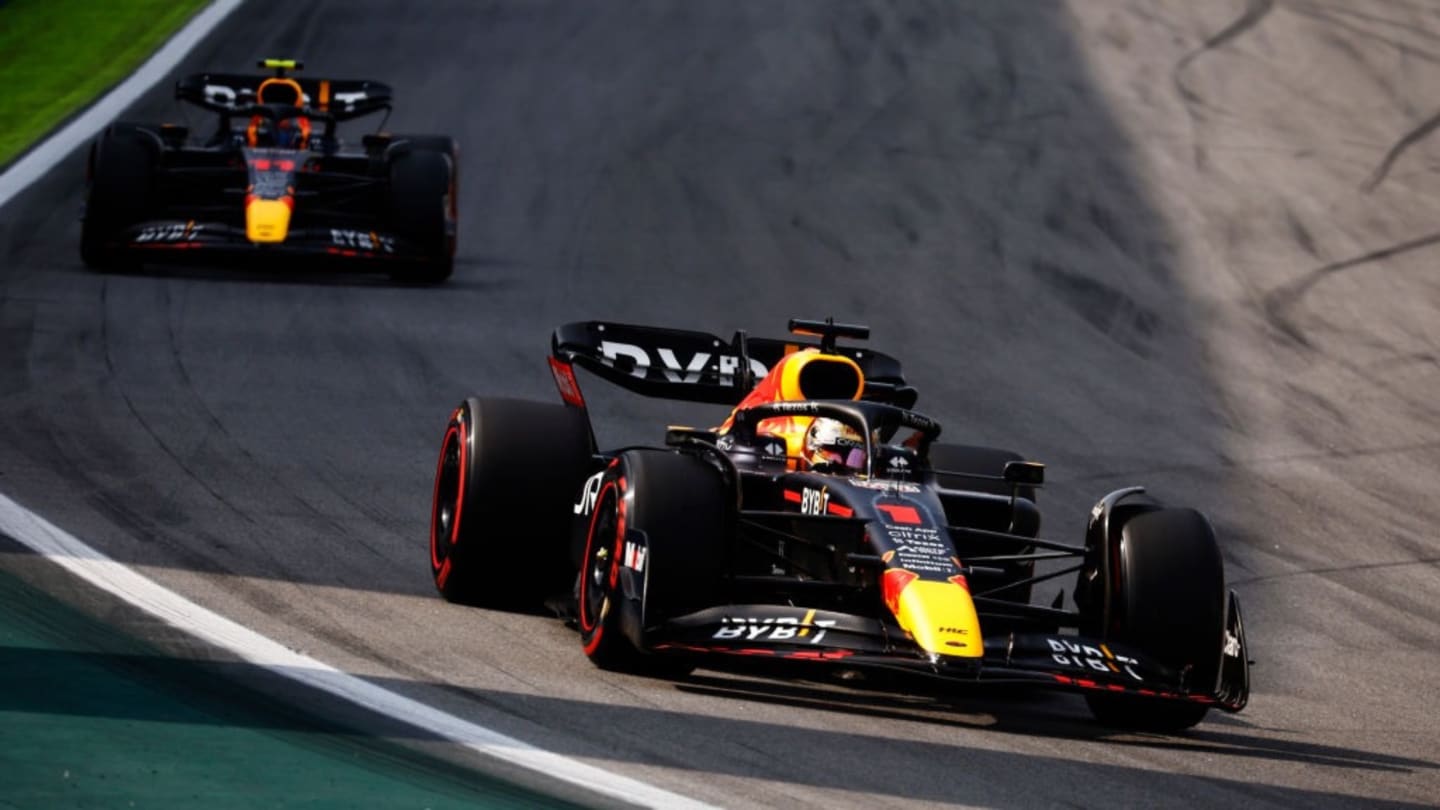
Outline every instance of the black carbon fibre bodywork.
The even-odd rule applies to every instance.
[[[936,421],[911,409],[914,398],[895,359],[867,350],[833,348],[834,335],[822,335],[819,344],[752,339],[740,332],[731,340],[689,331],[591,322],[562,326],[553,337],[551,364],[563,399],[574,408],[586,407],[571,365],[579,365],[640,394],[707,402],[739,402],[747,390],[740,367],[762,375],[787,353],[809,346],[834,351],[883,374],[884,380],[857,400],[802,400],[740,405],[722,430],[671,429],[665,450],[625,449],[597,454],[594,472],[577,497],[572,557],[582,566],[595,540],[587,536],[595,491],[617,486],[625,503],[648,496],[630,473],[638,452],[691,455],[714,468],[721,501],[731,505],[721,552],[714,552],[706,602],[681,612],[651,609],[655,557],[685,553],[683,538],[665,538],[658,551],[646,531],[628,527],[614,540],[613,597],[606,606],[635,650],[729,669],[790,663],[801,671],[872,671],[960,682],[1005,682],[1240,710],[1248,700],[1248,654],[1234,592],[1226,598],[1223,641],[1213,652],[1217,664],[1170,666],[1125,637],[1109,608],[1120,579],[1121,528],[1134,516],[1164,508],[1136,487],[1118,490],[1097,502],[1083,545],[1043,539],[1034,494],[1043,479],[1041,466],[1016,460],[986,471],[935,469],[929,451],[943,430]],[[897,619],[897,594],[915,577],[962,584],[973,601],[982,638],[967,638],[959,628],[947,642],[956,655],[923,646]],[[843,471],[806,468],[757,425],[791,417],[842,421],[863,437],[864,469]],[[1076,608],[1029,603],[1029,585],[1055,577],[1076,576]],[[1036,561],[1071,560],[1059,571],[1035,575]]]
[[[170,124],[114,123],[92,145],[86,162],[91,189],[82,236],[87,263],[99,267],[159,262],[195,264],[241,264],[256,268],[293,267],[340,267],[405,276],[413,268],[424,268],[415,277],[434,281],[448,275],[456,242],[455,193],[459,148],[447,136],[368,134],[353,142],[340,137],[337,125],[364,116],[389,112],[393,93],[385,84],[364,80],[292,79],[279,70],[280,80],[302,88],[302,97],[286,104],[262,103],[256,91],[274,77],[201,73],[183,78],[176,84],[176,98],[216,113],[215,129],[203,134]],[[396,162],[418,150],[436,154],[446,176],[421,200],[396,187]],[[252,201],[277,201],[288,209],[277,237],[259,236],[250,222]],[[145,165],[125,173],[118,189],[105,144],[116,139],[125,140],[130,154],[142,157]],[[434,227],[417,231],[404,212],[416,205],[433,206]]]

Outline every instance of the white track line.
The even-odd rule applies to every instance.
[[[622,801],[653,807],[706,808],[711,806],[519,741],[387,690],[292,650],[193,602],[136,573],[0,494],[0,531],[90,583],[188,633],[227,650],[246,661],[455,742],[486,755]],[[27,153],[0,177],[0,208],[46,174],[158,82],[170,74],[188,52],[244,1],[216,0],[198,14],[128,78],[59,131]]]
[[[486,755],[606,796],[642,806],[670,808],[710,808],[706,804],[528,744],[395,693],[302,654],[195,603],[124,566],[4,496],[0,494],[0,531],[93,585],[191,635],[229,651],[248,662],[305,685],[341,697],[367,709],[417,727]]]
[[[22,157],[0,176],[0,208],[47,173],[60,161],[111,122],[143,94],[168,75],[203,38],[241,4],[244,0],[214,0],[174,35],[130,76],[68,124]]]

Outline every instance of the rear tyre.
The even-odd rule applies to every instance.
[[[150,135],[134,126],[114,125],[103,132],[90,151],[89,182],[81,231],[80,249],[82,261],[90,268],[103,271],[121,268],[125,263],[118,248],[113,245],[125,228],[144,220],[150,205],[158,145]]]
[[[936,482],[943,488],[978,492],[1010,498],[1013,488],[1005,481],[976,478],[956,473],[1001,477],[1008,462],[1025,460],[1019,453],[998,448],[936,443],[929,450],[929,464],[936,473]],[[953,515],[952,522],[995,531],[1012,531],[1029,536],[1039,533],[1038,512],[1033,507],[1036,500],[1035,487],[1024,486],[1015,491],[1018,497],[1028,500],[1031,507],[1019,514],[1018,525],[1011,525],[1015,515],[1008,503],[969,503],[962,507],[964,520],[956,520],[962,515]],[[1034,562],[985,562],[983,566],[1004,569],[1003,575],[974,579],[975,591],[981,592],[1028,579],[1034,575]],[[1033,552],[1033,547],[1018,547],[1008,541],[967,540],[961,556],[1001,555]],[[1031,585],[1019,585],[996,592],[995,596],[1012,602],[1029,603],[1032,593]]]
[[[644,652],[644,631],[667,619],[719,603],[725,567],[725,542],[732,525],[730,502],[720,472],[697,457],[659,450],[628,450],[605,475],[588,531],[577,595],[579,625],[585,654],[600,668],[663,677],[679,677],[694,668],[687,660]]]
[[[1003,474],[1005,464],[1012,461],[1024,461],[1024,456],[1012,451],[989,447],[935,443],[929,450],[929,460],[931,468],[938,471],[936,478],[941,487],[981,492],[1009,497],[1012,489],[1006,482],[980,479],[945,473],[967,473],[997,477]],[[1020,487],[1018,495],[1033,502],[1036,496],[1034,487]]]
[[[430,552],[432,577],[441,595],[449,601],[489,607],[523,609],[540,607],[546,597],[568,591],[575,573],[567,552],[572,501],[592,462],[592,444],[585,413],[562,405],[515,400],[470,398],[464,401],[451,417],[441,448],[432,501]]]
[[[1118,581],[1112,584],[1112,622],[1105,640],[1128,643],[1176,672],[1187,672],[1186,686],[1189,691],[1208,693],[1216,682],[1220,663],[1225,614],[1225,588],[1222,558],[1212,528],[1204,516],[1193,509],[1167,508],[1140,513],[1123,525],[1119,550]],[[1202,720],[1209,708],[1207,704],[1112,693],[1086,694],[1090,710],[1102,724],[1129,729],[1172,732],[1188,729]]]
[[[454,265],[457,170],[453,141],[447,138],[413,138],[395,149],[389,160],[389,185],[388,220],[396,233],[418,248],[426,257],[423,263],[395,273],[395,279],[425,283],[439,283],[451,277]]]

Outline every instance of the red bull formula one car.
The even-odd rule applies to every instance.
[[[788,666],[795,674],[912,675],[951,683],[1014,682],[1083,692],[1096,718],[1112,726],[1170,731],[1192,727],[1212,708],[1239,712],[1248,701],[1248,653],[1237,596],[1226,588],[1221,555],[1209,521],[1196,510],[1164,506],[1135,486],[1109,493],[1095,505],[1082,543],[1041,538],[1036,494],[1044,467],[1005,450],[939,442],[941,425],[912,409],[917,398],[893,357],[837,342],[868,337],[868,328],[832,322],[791,320],[796,339],[774,340],[599,322],[570,323],[554,332],[550,363],[563,403],[469,398],[454,411],[443,439],[433,495],[430,559],[434,581],[445,599],[490,607],[522,608],[550,604],[578,625],[584,654],[602,668],[675,676],[694,667]],[[643,395],[735,406],[723,423],[714,429],[668,428],[663,447],[597,448],[575,367]],[[1030,603],[1033,584],[1074,576],[1074,608]],[[1060,570],[1037,574],[1036,562],[1069,560]]]
[[[177,82],[176,97],[218,114],[218,127],[208,135],[193,138],[185,126],[112,123],[90,147],[87,166],[88,191],[81,238],[81,256],[88,266],[105,269],[168,259],[190,262],[233,261],[270,264],[282,258],[309,265],[323,263],[386,272],[401,280],[440,282],[452,273],[456,229],[457,147],[447,136],[368,134],[355,146],[338,138],[337,123],[391,110],[391,88],[376,81],[294,78],[300,62],[273,59],[260,62],[272,75],[196,74]]]

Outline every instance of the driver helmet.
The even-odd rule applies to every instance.
[[[303,149],[308,147],[311,129],[308,118],[301,116],[294,116],[273,121],[257,114],[252,119],[246,133],[246,140],[250,147],[274,147],[286,149]]]
[[[804,447],[806,458],[812,469],[826,469],[838,471],[863,472],[866,464],[865,442],[859,432],[843,422],[827,417],[816,417],[806,432]]]

